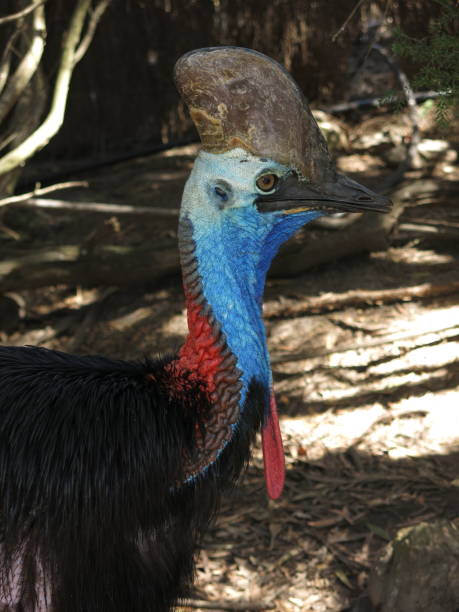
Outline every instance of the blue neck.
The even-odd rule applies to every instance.
[[[261,304],[264,281],[261,277],[258,256],[262,251],[263,236],[258,232],[250,231],[250,236],[245,232],[231,232],[232,225],[223,223],[200,235],[196,241],[196,253],[204,296],[221,326],[230,349],[237,358],[237,367],[242,371],[241,408],[243,407],[249,384],[253,376],[267,388],[271,383],[271,374],[264,327],[261,310]],[[232,221],[240,220],[242,227],[246,227],[243,209],[238,209],[230,212],[234,213]]]
[[[262,301],[266,275],[274,256],[285,239],[309,219],[290,216],[274,227],[271,220],[266,216],[266,223],[260,224],[258,217],[259,213],[243,208],[235,208],[222,217],[221,222],[194,228],[197,260],[204,296],[221,326],[231,350],[238,360],[237,365],[242,372],[241,409],[242,409],[250,381],[254,378],[268,389],[272,386],[272,378],[265,329],[262,317]]]

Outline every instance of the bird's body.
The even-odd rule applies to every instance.
[[[179,226],[179,241],[189,332],[180,352],[166,359],[130,363],[98,357],[78,357],[38,348],[0,347],[0,609],[63,612],[167,612],[192,582],[193,558],[223,488],[236,480],[249,457],[251,441],[261,425],[267,489],[272,498],[280,495],[284,477],[282,447],[272,386],[272,378],[261,309],[266,273],[280,245],[301,226],[322,213],[309,202],[332,202],[334,207],[386,209],[388,203],[340,176],[334,183],[330,169],[326,167],[326,192],[318,192],[313,182],[292,182],[297,168],[288,163],[290,141],[271,157],[254,149],[267,139],[244,145],[244,133],[254,140],[254,129],[236,117],[237,136],[225,150],[212,151],[216,142],[220,148],[225,139],[218,131],[230,115],[226,104],[217,106],[222,119],[212,118],[206,104],[219,102],[213,85],[225,87],[234,82],[244,91],[233,61],[280,77],[284,96],[287,82],[297,110],[304,102],[278,65],[260,54],[241,49],[226,48],[194,52],[181,59],[176,72],[177,82],[206,145],[199,155],[184,191]],[[203,70],[211,95],[200,99],[204,86],[186,88]],[[223,76],[221,80],[209,78],[209,73]],[[241,102],[238,107],[245,113],[248,105]]]
[[[183,375],[179,381],[186,393],[175,395],[169,391],[178,383],[170,359],[135,364],[96,357],[78,357],[37,348],[0,348],[1,415],[0,462],[2,484],[8,480],[0,502],[2,514],[2,569],[15,566],[15,576],[3,576],[0,602],[21,605],[27,610],[46,610],[52,600],[54,610],[69,612],[168,610],[179,593],[183,595],[192,576],[193,554],[214,510],[222,484],[236,477],[248,457],[250,441],[260,422],[260,389],[255,385],[248,391],[244,417],[240,422],[237,435],[203,477],[186,480],[180,450],[192,452],[194,429],[201,426],[211,407],[199,384]],[[18,541],[21,545],[18,559]]]

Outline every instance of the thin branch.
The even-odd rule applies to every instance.
[[[45,0],[38,0],[38,1],[21,10],[16,13],[8,15],[9,16],[0,17],[0,25],[14,21],[18,20],[26,16],[32,12],[37,8],[42,5],[47,1]]]
[[[43,287],[60,284],[90,286],[141,286],[150,285],[162,279],[179,274],[180,268],[179,258],[175,243],[170,237],[156,242],[153,246],[149,244],[133,247],[127,245],[102,243],[94,245],[70,244],[41,249],[34,249],[32,253],[18,255],[18,250],[16,246],[2,253],[0,260],[0,293]]]
[[[398,235],[405,233],[414,234],[418,237],[434,237],[441,240],[459,240],[459,228],[455,227],[454,224],[449,225],[447,224],[427,222],[428,223],[421,223],[417,221],[410,223],[401,223],[397,228]]]
[[[15,30],[11,36],[7,44],[0,62],[0,95],[2,92],[7,82],[10,73],[11,63],[11,42],[16,38],[18,34],[18,30]]]
[[[35,73],[41,60],[45,45],[46,25],[44,10],[42,3],[35,8],[32,27],[33,31],[33,37],[29,48],[16,70],[14,74],[7,83],[0,100],[0,123],[4,120],[28,84]]]
[[[89,10],[91,0],[79,0],[73,13],[67,33],[64,38],[62,55],[52,99],[51,108],[47,117],[37,130],[16,148],[0,159],[0,175],[9,172],[24,162],[47,144],[60,128],[63,122],[69,88],[74,66],[74,61],[76,49],[79,42],[85,18]]]
[[[0,94],[2,93],[7,83],[7,80],[9,76],[11,67],[11,59],[14,49],[17,40],[22,34],[23,27],[16,27],[13,31],[4,47],[4,48],[0,62]]]
[[[361,70],[365,65],[368,59],[373,48],[377,44],[380,34],[380,29],[384,22],[385,22],[388,10],[393,1],[394,0],[386,0],[386,2],[383,14],[374,30],[369,42],[369,45],[358,70]]]
[[[31,81],[18,100],[12,112],[11,120],[8,127],[14,133],[14,137],[12,141],[11,148],[15,148],[33,133],[40,123],[45,113],[47,105],[47,93],[45,79],[41,62],[31,80]],[[2,184],[8,185],[8,175],[11,179],[11,173],[3,177]],[[16,180],[10,184],[10,189],[14,188]],[[16,176],[18,176],[20,169],[16,169]],[[13,190],[7,193],[13,193]]]
[[[97,5],[92,13],[87,29],[86,33],[80,43],[75,53],[74,62],[74,66],[82,59],[90,45],[95,33],[99,21],[111,2],[111,0],[101,0],[101,2]]]
[[[392,343],[406,341],[418,338],[432,334],[436,334],[442,339],[447,339],[449,333],[454,333],[459,332],[459,325],[450,325],[414,332],[404,332],[391,334],[365,342],[354,343],[343,345],[330,349],[320,351],[293,353],[286,355],[277,355],[272,357],[271,362],[273,365],[277,364],[294,362],[337,354],[340,354],[351,351],[359,351],[370,348],[374,348]],[[440,334],[447,334],[445,337]]]
[[[332,43],[333,41],[334,43],[337,38],[344,30],[356,12],[360,7],[366,0],[359,0],[350,13],[343,23],[337,31],[332,37]]]
[[[276,605],[260,602],[238,601],[230,602],[232,601],[214,601],[202,600],[187,599],[179,601],[179,607],[208,609],[212,610],[239,611],[262,612],[265,610],[274,610]]]
[[[394,173],[383,182],[382,191],[391,188],[401,180],[408,169],[420,166],[418,148],[421,139],[420,118],[416,102],[415,94],[405,73],[400,67],[394,58],[380,45],[375,43],[373,47],[376,52],[383,58],[388,66],[396,76],[402,89],[408,108],[408,114],[411,125],[411,138],[407,149],[405,158]]]
[[[178,217],[179,212],[179,208],[168,208],[148,207],[90,202],[71,201],[54,199],[47,199],[36,197],[65,189],[80,187],[88,187],[87,181],[68,181],[70,182],[59,183],[41,188],[37,188],[30,192],[0,199],[0,211],[3,206],[12,205],[18,205],[30,207],[77,211],[78,212],[93,212],[109,214],[133,214],[161,216]]]
[[[5,134],[0,142],[0,152],[4,149],[14,141],[17,137],[18,132],[14,129],[10,129]]]
[[[351,307],[364,307],[423,299],[430,299],[436,297],[454,294],[459,292],[459,281],[453,281],[442,284],[426,283],[409,287],[398,287],[390,289],[374,290],[352,290],[340,295],[334,294],[326,294],[319,296],[314,296],[299,302],[275,303],[266,305],[264,309],[264,318],[271,319],[302,316],[308,314],[315,314],[336,311]]]
[[[374,107],[378,108],[390,105],[398,101],[396,97],[385,96],[381,97],[364,98],[322,107],[320,108],[331,114],[339,114],[362,109]],[[430,99],[436,99],[445,94],[446,92],[430,90],[432,91],[423,91],[414,93],[414,98],[416,102],[423,102]]]
[[[391,56],[389,52],[378,43],[379,31],[381,25],[385,19],[393,0],[387,0],[385,5],[383,17],[380,23],[373,33],[366,53],[355,74],[364,67],[370,54],[373,50],[381,56],[397,78],[402,88],[408,107],[409,116],[411,124],[411,140],[406,153],[405,159],[401,162],[396,170],[384,181],[380,187],[380,191],[386,191],[394,186],[401,181],[407,170],[412,167],[419,167],[418,145],[420,141],[419,114],[417,110],[415,94],[406,75],[401,69],[395,60]]]
[[[43,208],[59,210],[68,210],[76,212],[93,212],[97,213],[121,215],[123,214],[142,215],[173,217],[177,218],[179,214],[179,209],[175,208],[167,209],[169,208],[148,207],[92,202],[84,202],[74,201],[70,202],[65,200],[34,198],[16,201],[18,205],[37,208]],[[0,201],[0,206],[2,206],[2,201]]]
[[[18,195],[8,197],[0,200],[0,207],[5,206],[11,204],[16,204],[24,202],[34,197],[34,196],[45,195],[52,192],[65,189],[79,187],[87,187],[88,183],[85,181],[73,181],[69,182],[60,183],[45,187],[41,188],[37,188],[33,191],[26,193]]]
[[[0,233],[2,233],[8,236],[14,240],[19,241],[21,237],[21,235],[17,232],[5,225],[3,221],[3,216],[0,210]]]

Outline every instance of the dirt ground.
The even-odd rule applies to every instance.
[[[218,519],[208,535],[197,565],[196,598],[229,602],[264,602],[280,612],[336,612],[346,610],[365,591],[369,570],[377,554],[401,527],[443,517],[459,522],[459,250],[454,232],[459,226],[459,200],[440,191],[410,203],[390,238],[389,249],[325,264],[293,279],[269,279],[266,294],[267,329],[287,461],[286,490],[279,501],[268,501],[264,488],[260,445],[256,445],[248,471],[235,491],[226,497]],[[183,341],[186,327],[179,276],[144,289],[125,290],[61,286],[20,292],[21,318],[13,329],[0,332],[0,342],[7,344],[38,344],[58,349],[131,358],[173,350]],[[91,186],[82,199],[133,204],[178,206],[181,188],[192,162],[192,147],[127,162],[86,174]],[[77,240],[108,221],[103,216],[28,210],[9,224],[17,235],[0,235],[0,246],[16,241],[24,249],[33,248],[37,240],[51,244]],[[175,229],[134,217],[116,218],[119,240],[134,243],[161,237],[175,241]],[[375,183],[388,169],[380,157],[350,150],[338,158],[339,166],[365,182],[365,176]],[[456,187],[459,176],[457,159],[451,154],[410,175],[414,181],[427,176]],[[449,287],[435,297],[413,298],[408,289],[423,285]],[[453,234],[417,232],[420,227],[444,227]],[[341,299],[351,291],[366,294],[352,304]],[[407,292],[395,299],[386,299],[383,289]],[[282,314],[282,305],[297,306],[297,316]],[[321,295],[322,305],[308,312],[308,304]]]

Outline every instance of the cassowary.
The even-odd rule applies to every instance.
[[[184,190],[178,232],[189,333],[177,355],[136,363],[97,357],[80,357],[40,348],[1,347],[0,357],[0,607],[10,610],[68,612],[163,612],[171,609],[185,592],[193,577],[193,558],[224,486],[235,482],[248,458],[251,442],[261,426],[266,480],[270,497],[280,496],[284,479],[284,462],[261,307],[265,276],[278,247],[301,226],[328,211],[387,211],[390,202],[333,170],[325,142],[296,83],[280,65],[260,53],[240,48],[222,47],[194,51],[182,57],[175,66],[175,80],[200,135],[203,145]]]

